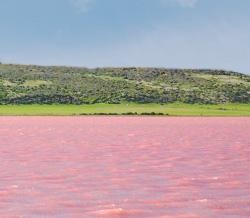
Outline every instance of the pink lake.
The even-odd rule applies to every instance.
[[[7,218],[97,218],[101,217],[114,218],[118,217],[127,218],[250,218],[250,118],[178,118],[156,117],[0,117],[0,218]]]

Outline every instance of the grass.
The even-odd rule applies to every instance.
[[[200,74],[194,74],[192,75],[196,77],[196,78],[200,78],[209,80],[213,79],[217,80],[217,82],[221,83],[238,84],[246,84],[247,86],[248,82],[243,80],[240,78],[236,76],[219,75]]]
[[[250,104],[232,104],[210,105],[188,104],[178,103],[159,105],[161,104],[145,104],[125,103],[121,104],[104,104],[82,105],[35,105],[0,105],[0,116],[17,116],[21,115],[28,116],[43,116],[47,115],[52,116],[83,115],[157,115],[180,116],[250,116]]]
[[[37,87],[41,85],[48,85],[52,84],[52,82],[41,80],[26,80],[22,85],[22,86],[29,87]]]

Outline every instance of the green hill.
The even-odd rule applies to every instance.
[[[0,64],[0,104],[53,104],[51,103],[68,104],[119,103],[124,102],[147,103],[168,103],[172,102],[195,103],[208,104],[231,103],[250,103],[250,76],[235,72],[219,70],[204,70],[149,68],[102,68],[92,69],[72,67],[49,67],[26,65],[12,65]]]

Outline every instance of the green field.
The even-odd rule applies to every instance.
[[[121,104],[103,104],[81,105],[38,105],[0,105],[0,115],[2,116],[6,115],[7,116],[17,115],[32,116],[39,115],[43,116],[47,115],[52,116],[83,115],[151,115],[186,116],[250,116],[250,104],[229,104],[213,105],[185,104],[181,103],[165,104],[142,104],[130,103],[128,104],[125,103]]]

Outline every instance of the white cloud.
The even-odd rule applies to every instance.
[[[88,11],[91,3],[94,1],[92,0],[70,0],[70,2],[79,12],[84,13]]]
[[[20,49],[15,52],[3,53],[3,62],[36,64],[51,65],[66,65],[94,67],[112,66],[116,67],[127,66],[156,67],[183,68],[207,68],[233,70],[245,73],[250,74],[249,62],[250,58],[250,46],[248,42],[250,37],[250,33],[247,28],[232,25],[225,23],[218,22],[218,25],[212,24],[196,29],[173,29],[164,25],[160,25],[151,30],[135,34],[130,34],[131,38],[116,41],[114,39],[97,46],[93,44],[85,45],[84,44],[67,48],[58,47],[57,45],[51,45],[41,44],[37,47],[33,48]],[[36,54],[37,50],[41,51]]]
[[[175,3],[181,6],[182,7],[192,8],[195,7],[195,6],[198,2],[198,0],[163,0],[161,1],[165,4],[166,3]]]
[[[175,0],[183,7],[193,7],[197,4],[198,0]]]
[[[80,13],[84,13],[88,11],[89,10],[91,5],[95,0],[69,0],[72,6],[76,8]],[[180,7],[187,8],[194,8],[198,2],[200,0],[161,0],[162,3],[167,5],[168,4],[176,4],[180,6]]]
[[[247,30],[243,30],[230,25],[228,26],[221,23],[215,26],[207,26],[194,30],[187,30],[183,29],[175,30],[164,26],[160,26],[149,32],[145,32],[138,37],[134,37],[122,42],[123,43],[117,42],[108,43],[102,47],[95,48],[90,52],[80,54],[83,66],[97,67],[104,66],[131,66],[154,67],[187,68],[207,68],[233,70],[241,72],[250,73],[248,61],[250,58],[250,48],[247,44],[250,34]]]

